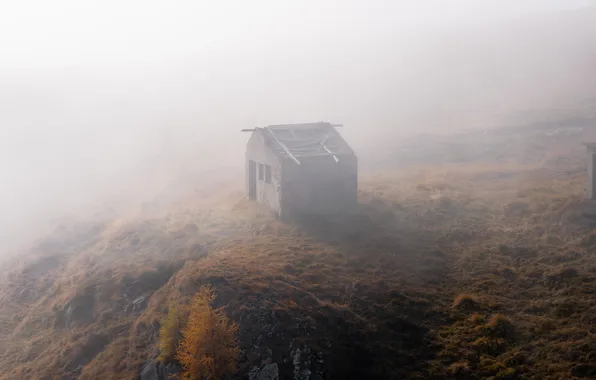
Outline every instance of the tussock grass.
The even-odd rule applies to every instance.
[[[484,316],[478,313],[473,313],[468,319],[472,324],[477,325],[483,324],[485,321],[486,320]]]
[[[459,361],[461,362],[456,362],[451,364],[447,369],[448,371],[452,376],[461,377],[471,374],[471,370],[468,362],[464,361]]]
[[[505,315],[501,314],[493,314],[484,326],[487,331],[491,335],[502,338],[511,337],[515,332],[515,327],[513,323]]]
[[[462,310],[471,311],[475,310],[479,308],[480,304],[476,297],[469,294],[459,294],[454,300],[452,306],[455,309]]]

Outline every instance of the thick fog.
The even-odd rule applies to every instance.
[[[584,105],[596,103],[596,9],[593,1],[547,0],[504,1],[454,0],[429,0],[205,1],[39,1],[4,2],[0,7],[0,172],[2,176],[0,195],[0,250],[6,250],[65,213],[79,213],[119,199],[142,199],[179,177],[205,170],[241,172],[246,136],[238,130],[261,125],[325,120],[346,125],[342,132],[364,160],[379,149],[389,149],[408,133],[437,133],[462,128],[487,128],[517,122],[536,114],[553,116],[579,112]]]

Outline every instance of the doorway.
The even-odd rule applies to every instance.
[[[248,196],[250,200],[256,200],[257,198],[257,166],[255,161],[251,160],[249,160],[248,175]]]

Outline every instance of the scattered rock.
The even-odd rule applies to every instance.
[[[154,361],[149,361],[142,367],[140,375],[140,380],[163,380],[159,372],[159,363],[158,363]]]
[[[138,311],[144,308],[147,297],[143,296],[140,296],[133,301],[133,311]]]
[[[25,288],[21,290],[20,290],[17,297],[20,301],[29,301],[34,299],[37,297],[37,293],[33,289]]]
[[[310,349],[306,348],[303,350],[297,348],[291,352],[292,362],[294,369],[294,380],[309,380],[312,373],[310,368],[311,364],[311,360]]]
[[[261,368],[255,367],[248,373],[249,380],[279,380],[279,368],[277,363],[271,363]]]

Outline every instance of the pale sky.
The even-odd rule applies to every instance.
[[[1,0],[0,5],[0,74],[25,70],[29,68],[46,69],[65,67],[81,67],[92,69],[126,65],[155,65],[182,60],[190,55],[204,58],[230,50],[246,50],[246,54],[262,51],[272,44],[283,42],[290,44],[318,43],[322,40],[343,40],[385,29],[431,28],[449,25],[465,25],[530,13],[573,8],[594,2],[586,0],[352,0],[228,0],[224,1],[184,0],[98,0],[21,0],[17,1]]]

